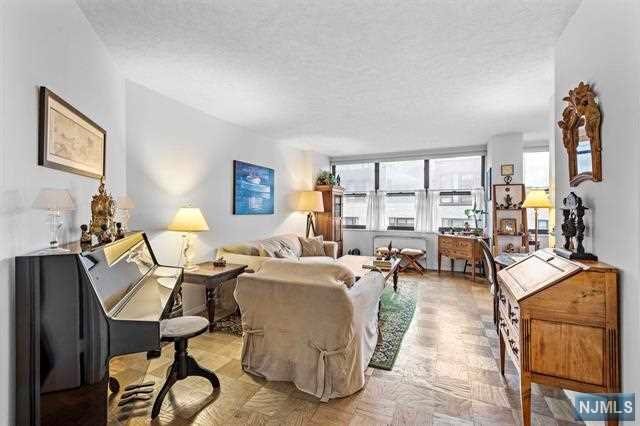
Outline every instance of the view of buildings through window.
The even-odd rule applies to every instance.
[[[428,182],[429,189],[439,191],[438,208],[438,222],[441,227],[449,227],[462,228],[467,221],[474,227],[474,221],[466,215],[464,211],[473,208],[473,199],[472,190],[480,189],[482,185],[482,161],[480,156],[465,157],[418,160],[383,162],[378,163],[378,181],[376,186],[376,163],[340,164],[335,166],[335,172],[341,177],[341,185],[345,188],[344,209],[344,225],[349,228],[366,228],[368,199],[376,190],[385,192],[385,213],[389,229],[402,230],[414,230],[416,221],[416,191],[423,190]],[[482,215],[477,226],[482,227]]]
[[[534,151],[523,153],[523,179],[527,191],[531,189],[549,189],[549,151]],[[549,209],[538,209],[538,224],[539,232],[544,233],[548,233],[549,229]],[[535,213],[533,209],[527,209],[527,221],[529,229],[532,230],[535,228]]]
[[[473,227],[475,222],[465,214],[465,210],[473,209],[473,198],[471,190],[482,188],[482,162],[480,156],[462,157],[433,159],[429,161],[429,188],[440,192],[438,207],[438,215],[441,227],[454,228],[462,228],[467,221]],[[478,228],[482,227],[484,216],[478,214]]]

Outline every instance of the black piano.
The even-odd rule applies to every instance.
[[[16,352],[16,423],[20,425],[107,424],[107,390],[109,375],[109,360],[114,356],[139,352],[160,351],[160,319],[181,315],[180,289],[183,275],[182,268],[160,266],[157,261],[144,233],[133,233],[112,243],[83,250],[79,244],[70,244],[65,250],[44,250],[15,258]]]

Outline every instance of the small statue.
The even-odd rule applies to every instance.
[[[226,260],[221,256],[214,260],[213,263],[214,267],[222,267],[226,266]]]
[[[125,232],[121,222],[117,222],[116,225],[116,240],[121,239],[125,237]]]
[[[88,231],[88,227],[85,223],[80,226],[81,230],[81,235],[80,242],[82,246],[87,245],[91,245],[92,241],[92,237],[90,233]]]
[[[108,243],[112,242],[112,237],[110,232],[109,232],[107,224],[102,224],[101,228],[101,232],[99,237],[99,241],[101,244]]]
[[[464,225],[463,232],[466,233],[471,233],[471,228],[469,222],[465,222]]]
[[[341,184],[341,180],[340,175],[337,175],[336,178],[336,183],[339,188]]]

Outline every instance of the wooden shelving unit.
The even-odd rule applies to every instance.
[[[528,238],[527,209],[519,207],[524,202],[525,192],[525,188],[523,184],[494,184],[492,189],[493,193],[492,201],[493,219],[493,251],[495,255],[503,253],[508,244],[512,244],[516,251],[523,250],[528,251]],[[512,234],[508,234],[500,232],[500,221],[503,219],[516,219],[516,232]],[[506,207],[506,199],[507,193],[511,198],[511,205]]]
[[[334,241],[338,243],[338,257],[342,256],[343,252],[343,224],[342,222],[344,189],[338,186],[322,185],[317,185],[316,190],[323,193],[324,212],[317,213],[317,233],[323,236],[325,241]]]

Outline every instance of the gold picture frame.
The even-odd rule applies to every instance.
[[[501,218],[500,221],[499,226],[500,234],[505,235],[516,235],[517,233],[517,220],[514,218]]]
[[[514,164],[502,164],[501,167],[501,176],[512,176],[514,173]]]
[[[101,179],[105,175],[106,155],[106,131],[101,127],[52,91],[45,87],[40,87],[39,136],[38,165],[81,175],[97,179]]]

